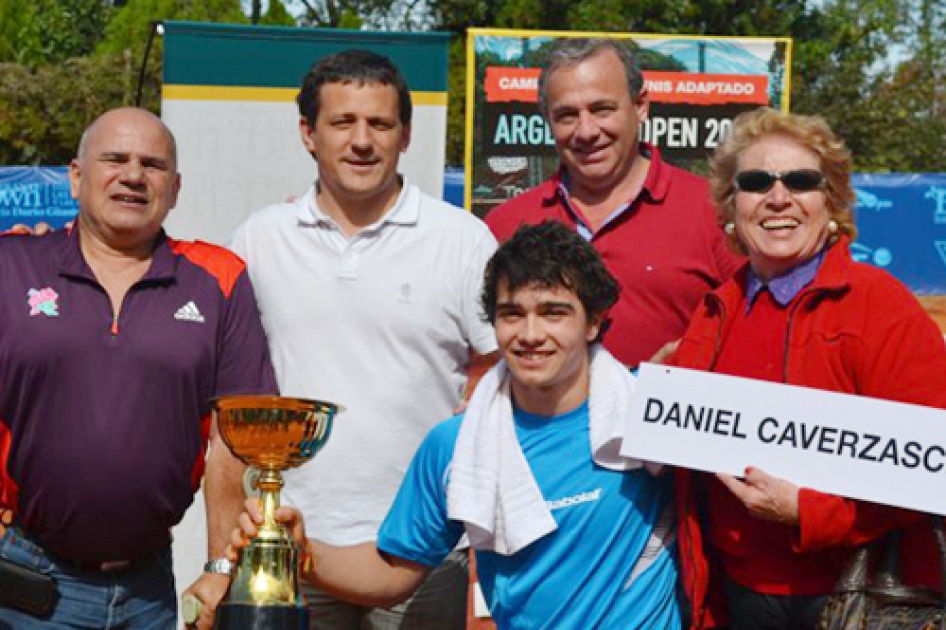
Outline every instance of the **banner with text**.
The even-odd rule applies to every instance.
[[[791,39],[781,38],[737,38],[526,31],[491,29],[470,29],[468,38],[466,163],[467,167],[466,206],[482,217],[493,207],[548,178],[558,164],[552,134],[537,105],[539,70],[544,66],[550,45],[556,38],[602,36],[618,39],[635,53],[641,65],[651,105],[649,118],[641,124],[640,138],[659,147],[667,161],[689,168],[702,161],[721,139],[738,113],[763,105],[788,109]]]
[[[7,230],[17,224],[32,226],[40,222],[45,222],[56,228],[61,228],[68,222],[72,221],[78,210],[77,201],[71,198],[67,167],[23,167],[0,167],[0,231]]]
[[[828,493],[932,513],[946,515],[946,411],[921,406],[646,363],[641,367],[631,418],[635,418],[620,449],[623,455],[711,472],[724,472],[742,477],[747,466],[754,466],[799,485]]]

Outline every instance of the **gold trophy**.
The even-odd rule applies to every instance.
[[[307,630],[308,616],[299,587],[298,571],[299,553],[285,528],[275,522],[274,514],[280,503],[280,490],[283,485],[281,471],[299,466],[313,458],[329,437],[335,415],[343,408],[330,403],[288,397],[253,395],[221,396],[212,402],[219,432],[235,456],[248,465],[259,469],[258,487],[262,503],[264,520],[256,536],[240,554],[227,595],[216,611],[214,630]]]

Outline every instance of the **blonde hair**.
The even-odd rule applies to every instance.
[[[818,155],[820,160],[820,169],[825,178],[826,205],[829,217],[838,224],[838,231],[830,237],[829,242],[835,241],[841,233],[853,240],[857,233],[852,210],[856,197],[851,181],[852,159],[842,140],[836,136],[824,119],[818,116],[808,116],[784,113],[770,108],[760,108],[743,114],[736,118],[730,135],[715,151],[710,161],[710,182],[720,224],[732,223],[735,218],[735,196],[737,192],[735,182],[741,156],[753,144],[766,137],[779,136],[786,138]],[[734,235],[729,236],[730,244],[738,251],[745,254],[745,248]]]

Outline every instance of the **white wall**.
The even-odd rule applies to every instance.
[[[179,169],[182,175],[182,189],[177,206],[165,223],[168,233],[176,238],[223,243],[236,226],[255,210],[303,193],[315,179],[317,171],[315,162],[303,148],[298,131],[298,112],[295,103],[164,99],[161,116],[177,138],[179,157]],[[414,106],[411,146],[401,160],[399,171],[434,197],[442,198],[445,146],[446,106]]]
[[[173,541],[172,549],[175,579],[179,603],[181,593],[201,575],[203,566],[207,558],[207,546],[205,508],[202,491],[195,496],[194,503],[185,515],[181,523],[172,530]]]

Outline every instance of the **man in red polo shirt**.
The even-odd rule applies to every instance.
[[[681,337],[699,298],[728,278],[741,262],[725,245],[709,195],[708,185],[703,179],[663,162],[656,147],[638,141],[638,126],[647,116],[649,103],[640,68],[629,50],[610,39],[564,39],[556,41],[539,81],[539,103],[549,123],[561,161],[559,172],[542,184],[494,209],[485,219],[499,241],[506,241],[521,224],[556,219],[574,228],[598,250],[608,268],[622,286],[621,297],[610,313],[613,324],[604,344],[615,357],[632,368],[653,356],[665,344]]]

